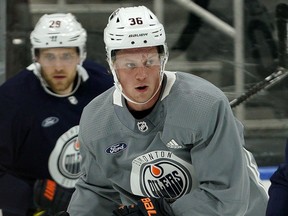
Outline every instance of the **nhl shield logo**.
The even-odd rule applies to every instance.
[[[146,132],[148,130],[148,126],[146,122],[144,121],[140,122],[137,122],[137,124],[139,131],[144,132]]]

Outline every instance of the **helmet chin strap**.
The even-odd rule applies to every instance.
[[[151,101],[159,91],[161,87],[163,79],[165,59],[162,59],[161,64],[160,70],[159,75],[160,73],[160,79],[158,87],[154,94],[147,100],[144,102],[138,102],[134,100],[133,100],[126,95],[124,94],[122,86],[118,79],[116,72],[113,67],[111,62],[110,64],[109,62],[110,68],[111,68],[114,79],[114,84],[115,88],[119,91],[126,100],[132,103],[139,105],[143,105]]]

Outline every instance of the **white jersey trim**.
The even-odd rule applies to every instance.
[[[166,74],[167,79],[167,83],[165,87],[165,89],[162,96],[161,101],[166,97],[168,96],[170,92],[172,87],[176,80],[176,72],[174,72],[164,71],[165,76]]]

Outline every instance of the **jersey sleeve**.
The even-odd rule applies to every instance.
[[[0,114],[1,118],[0,125],[0,166],[9,168],[13,162],[13,161],[17,156],[18,151],[21,147],[21,140],[25,140],[25,125],[24,118],[19,118],[21,114],[19,111],[19,106],[13,96],[12,96],[2,87],[0,90]]]
[[[120,201],[119,195],[115,190],[110,183],[110,181],[103,176],[101,169],[97,164],[97,162],[91,151],[88,149],[84,139],[82,139],[81,134],[81,128],[79,134],[80,149],[82,160],[81,166],[82,174],[75,186],[76,190],[73,194],[67,211],[69,212],[70,216],[93,216],[97,215],[106,216],[111,216],[114,209],[118,208],[121,202]],[[93,202],[93,205],[86,205],[91,202]],[[91,182],[97,182],[97,186],[93,183]]]
[[[195,172],[199,182],[199,186],[194,190],[180,198],[171,205],[175,214],[184,216],[193,215],[244,215],[249,206],[250,188],[249,176],[246,164],[246,158],[243,149],[243,135],[239,131],[241,128],[236,121],[228,103],[225,99],[217,99],[213,104],[207,105],[206,116],[203,116],[200,129],[201,133],[196,145],[191,150],[191,159],[195,169]],[[201,106],[204,112],[205,102]],[[263,206],[265,209],[265,200]],[[261,215],[261,211],[260,213],[255,215]]]
[[[287,204],[288,202],[288,165],[287,160],[288,162],[288,144],[286,144],[285,159],[285,163],[281,164],[278,168],[270,178],[271,184],[268,191],[269,195],[269,200],[268,202],[266,215],[268,216],[277,215],[288,215],[288,208]]]
[[[30,185],[25,181],[17,176],[14,172],[14,164],[20,154],[21,145],[21,141],[25,139],[26,132],[24,118],[19,118],[22,113],[19,113],[19,108],[20,104],[17,104],[14,99],[13,94],[10,94],[9,89],[5,89],[4,84],[0,88],[0,148],[0,209],[2,209],[5,216],[5,212],[12,209],[11,213],[20,214],[20,213],[24,215],[29,207],[31,201],[32,191],[31,185]],[[12,192],[11,194],[11,188],[13,188]]]

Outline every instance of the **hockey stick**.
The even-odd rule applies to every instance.
[[[247,91],[237,98],[233,99],[230,103],[231,108],[233,108],[246,101],[252,97],[252,96],[257,94],[260,91],[268,88],[275,84],[281,80],[283,80],[288,74],[287,65],[288,67],[288,38],[287,33],[288,29],[287,24],[288,26],[288,5],[283,3],[281,3],[277,5],[276,10],[276,21],[278,33],[279,57],[278,56],[279,62],[279,64],[277,70],[263,80],[259,82],[247,90]]]

